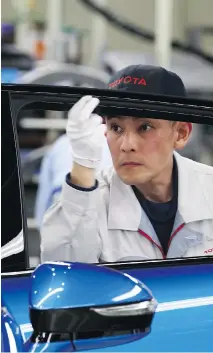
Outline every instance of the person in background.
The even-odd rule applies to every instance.
[[[99,102],[97,98],[90,96],[85,96],[78,101],[69,112],[67,126],[67,137],[70,143],[73,162],[63,184],[60,197],[56,203],[49,208],[45,215],[41,229],[41,261],[76,261],[88,263],[177,258],[195,256],[213,255],[213,167],[198,163],[182,156],[178,152],[187,145],[192,127],[191,123],[150,118],[142,115],[138,118],[122,116],[105,117],[106,127],[102,124],[103,118],[93,113]],[[125,68],[114,75],[109,82],[109,88],[124,91],[186,97],[184,84],[179,76],[160,67],[136,65]],[[102,154],[105,133],[114,165],[97,174]]]
[[[63,134],[55,141],[48,151],[44,157],[42,161],[40,173],[39,178],[38,189],[36,194],[35,209],[35,217],[37,228],[40,229],[44,215],[46,211],[57,199],[59,197],[64,179],[64,175],[66,175],[72,166],[73,161],[72,156],[72,149],[68,138],[66,134]],[[110,152],[105,138],[102,159],[100,166],[101,169],[108,166],[108,165],[112,165],[112,161]]]

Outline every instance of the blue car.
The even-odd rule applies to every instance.
[[[159,113],[164,112],[165,119],[176,120],[177,114],[180,120],[213,125],[213,105],[211,101],[196,100],[134,94],[128,96],[128,102],[124,93],[112,92],[95,89],[4,84],[2,88],[2,294],[1,327],[2,333],[1,352],[71,352],[80,351],[123,352],[213,352],[213,257],[209,256],[204,257],[146,261],[133,261],[118,263],[91,264],[60,262],[48,262],[40,265],[36,268],[29,268],[27,224],[26,220],[23,185],[16,127],[16,117],[21,109],[37,109],[67,111],[81,96],[89,93],[100,98],[99,114],[123,114],[131,108],[131,115],[139,116],[140,110],[153,111],[153,105]]]

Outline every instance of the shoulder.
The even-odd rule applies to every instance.
[[[197,202],[201,202],[202,198],[204,203],[206,202],[212,206],[213,194],[213,167],[208,165],[203,164],[178,155],[175,155],[178,166],[178,172],[180,184],[179,184],[184,190],[184,195],[189,195],[189,199],[193,199],[197,198]]]
[[[58,151],[59,153],[63,150],[65,152],[68,150],[66,149],[70,150],[70,144],[68,139],[65,133],[64,135],[63,135],[56,139],[56,140],[52,145],[50,148],[50,150],[52,154],[56,154]]]
[[[213,167],[208,165],[197,162],[185,157],[184,157],[177,153],[175,153],[175,157],[178,163],[183,165],[188,169],[197,173],[205,175],[210,175],[208,176],[213,177]]]
[[[72,152],[70,143],[66,135],[62,135],[54,142],[50,148],[49,153],[49,155],[52,161],[52,169],[56,168],[56,172],[60,172],[60,167],[64,172],[64,167],[67,172],[70,169],[72,160],[72,156],[71,152]]]
[[[47,157],[49,161],[49,167],[51,170],[51,177],[54,187],[57,187],[63,183],[66,174],[68,173],[72,166],[72,153],[70,144],[68,139],[66,135],[65,134],[57,138],[57,139],[51,146],[48,153]]]

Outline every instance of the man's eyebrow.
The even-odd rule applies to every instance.
[[[109,120],[114,119],[125,120],[123,119],[132,118],[133,120],[144,119],[151,119],[147,117],[137,117],[123,116],[105,116],[105,119]]]
[[[119,116],[105,116],[105,119],[109,120],[114,119],[120,119],[124,117]]]

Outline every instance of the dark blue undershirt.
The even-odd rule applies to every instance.
[[[164,203],[156,203],[145,199],[141,192],[134,186],[131,186],[141,206],[145,212],[151,223],[157,235],[162,247],[164,254],[167,254],[169,241],[173,228],[175,218],[177,209],[178,189],[178,173],[177,164],[174,158],[173,171],[173,196],[172,200]]]
[[[162,247],[165,255],[167,253],[169,240],[171,235],[174,223],[176,213],[177,209],[178,187],[178,173],[177,164],[174,158],[173,171],[173,197],[171,201],[163,203],[156,203],[145,199],[141,192],[134,186],[132,186],[133,192],[134,190],[135,195],[150,221],[157,235]],[[72,184],[70,180],[70,173],[66,177],[67,184],[76,189],[82,191],[89,192],[94,190],[98,187],[98,183],[96,179],[96,181],[94,186],[90,188],[85,188]]]

